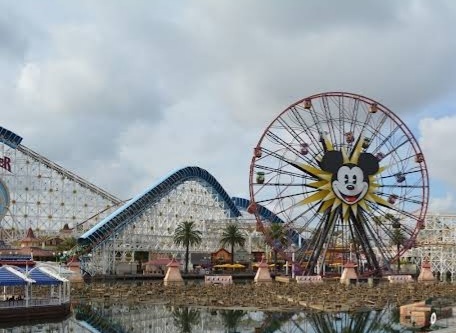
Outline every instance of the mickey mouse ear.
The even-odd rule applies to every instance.
[[[343,162],[343,157],[341,152],[339,151],[327,151],[324,155],[320,163],[320,166],[322,170],[333,173],[337,172],[338,169],[342,166]]]
[[[358,160],[358,164],[361,169],[368,175],[372,175],[378,172],[379,168],[379,162],[377,158],[373,155],[370,153],[361,153]]]

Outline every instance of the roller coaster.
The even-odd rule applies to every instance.
[[[118,264],[122,262],[134,263],[135,253],[178,255],[183,253],[183,249],[175,245],[172,240],[174,231],[180,221],[194,221],[198,229],[202,231],[204,240],[199,246],[191,249],[192,253],[213,252],[220,248],[219,240],[222,229],[228,223],[238,223],[247,235],[246,251],[250,252],[264,245],[263,234],[257,231],[258,219],[248,212],[250,201],[244,198],[230,197],[219,182],[207,171],[197,166],[190,166],[170,172],[133,198],[124,200],[104,190],[22,144],[22,137],[0,126],[0,241],[7,245],[15,244],[24,237],[28,228],[32,228],[37,237],[44,240],[58,236],[62,229],[69,228],[72,236],[78,239],[78,245],[72,253],[81,260],[81,268],[91,275],[116,274]],[[442,277],[449,273],[453,277],[456,270],[456,254],[454,250],[456,243],[456,215],[428,214],[417,241],[407,255],[419,264],[424,259],[430,259],[434,271]],[[257,214],[267,223],[282,223],[282,219],[265,207],[258,206]],[[298,226],[288,236],[298,246],[311,230],[300,230]]]

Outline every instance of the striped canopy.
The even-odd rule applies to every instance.
[[[0,286],[5,286],[24,285],[28,283],[32,283],[38,285],[58,285],[68,281],[68,280],[64,278],[53,272],[45,267],[36,267],[26,272],[24,269],[18,267],[10,266],[2,266],[0,269]]]
[[[3,266],[1,267],[0,268],[0,286],[1,286],[27,285],[25,284],[30,283],[36,282],[34,280],[27,277],[27,276],[17,269],[13,267],[7,266]]]

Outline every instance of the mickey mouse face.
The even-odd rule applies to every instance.
[[[332,173],[332,188],[335,195],[346,204],[351,205],[355,204],[364,198],[369,189],[369,176],[378,172],[379,168],[378,159],[370,153],[361,153],[358,158],[357,164],[351,163],[345,163],[341,151],[327,151],[320,162],[320,167],[325,171]]]
[[[334,192],[337,197],[346,203],[350,205],[354,204],[363,199],[367,192],[370,185],[363,179],[365,179],[363,170],[359,166],[352,164],[345,164],[338,169],[336,176],[332,183],[332,187]]]

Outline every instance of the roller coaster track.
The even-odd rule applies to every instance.
[[[87,253],[107,240],[113,233],[122,229],[137,217],[143,213],[146,209],[166,196],[172,190],[185,181],[195,180],[199,182],[204,186],[211,187],[214,191],[216,197],[217,195],[231,217],[235,218],[242,215],[234,203],[216,179],[204,169],[192,166],[183,168],[173,172],[154,184],[147,190],[130,200],[105,218],[85,233],[78,238],[78,245],[77,254],[82,255]]]
[[[122,200],[102,189],[78,176],[46,158],[23,145],[19,145],[16,149],[21,152],[27,156],[29,156],[35,160],[56,171],[68,179],[77,183],[81,186],[88,189],[93,192],[104,198],[113,202],[116,204],[121,204]]]

